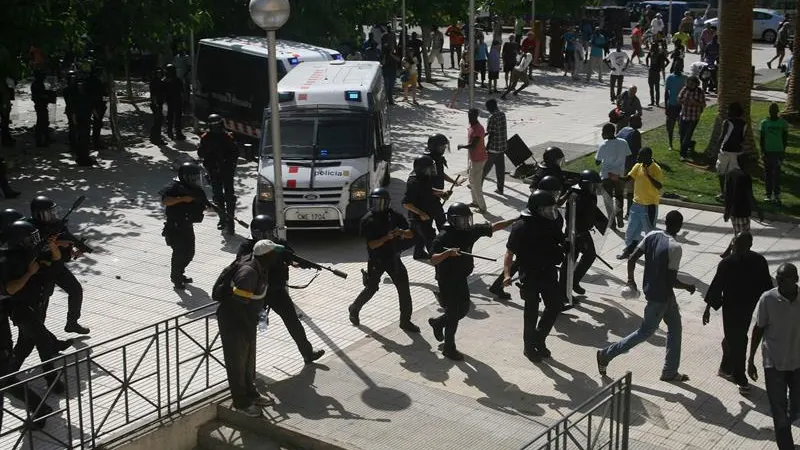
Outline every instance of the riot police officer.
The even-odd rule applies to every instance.
[[[5,235],[6,230],[15,222],[19,220],[23,219],[23,215],[18,211],[12,208],[7,208],[0,212],[0,247],[7,242]]]
[[[103,120],[106,110],[106,106],[105,97],[108,95],[107,88],[103,81],[103,72],[101,67],[94,65],[86,81],[86,91],[91,112],[90,116],[91,122],[91,135],[93,148],[98,151],[101,147],[100,136]]]
[[[431,263],[435,266],[437,283],[440,291],[439,297],[445,308],[444,314],[428,321],[437,340],[444,343],[442,355],[453,360],[463,360],[463,355],[456,349],[455,334],[460,320],[465,317],[469,309],[470,295],[467,279],[474,269],[473,257],[462,253],[471,253],[474,244],[480,237],[491,237],[493,233],[512,224],[516,219],[506,220],[490,224],[472,224],[472,212],[466,204],[458,202],[449,206],[447,213],[447,226],[435,238],[432,245]]]
[[[239,155],[239,150],[232,134],[225,132],[222,117],[216,114],[210,114],[207,121],[209,130],[202,135],[198,149],[198,155],[209,175],[212,189],[213,201],[225,212],[225,216],[220,215],[217,229],[224,229],[226,234],[234,234],[234,223],[233,218],[236,207],[236,198],[234,190],[234,176]]]
[[[398,292],[400,308],[400,329],[416,333],[420,332],[419,327],[411,322],[412,306],[408,273],[400,258],[403,249],[399,241],[403,239],[413,239],[413,234],[406,219],[390,207],[391,201],[389,192],[383,188],[376,188],[369,194],[369,204],[370,210],[361,220],[361,233],[366,240],[368,255],[368,266],[363,279],[365,287],[348,309],[350,322],[355,326],[360,325],[359,313],[362,307],[378,292],[381,278],[385,272],[389,275]]]
[[[429,260],[432,242],[434,237],[433,220],[441,206],[441,200],[450,197],[446,192],[433,186],[433,178],[437,173],[434,160],[429,156],[424,155],[414,159],[413,171],[408,179],[405,194],[402,201],[403,207],[408,210],[408,214],[415,239],[415,244],[413,257],[417,260]]]
[[[193,162],[185,162],[179,167],[178,178],[161,190],[162,203],[165,207],[166,220],[162,233],[168,246],[172,248],[170,279],[176,289],[183,289],[186,283],[191,283],[192,279],[185,276],[185,269],[192,260],[195,252],[195,238],[193,224],[202,222],[208,200],[203,188],[204,175],[201,167]]]
[[[544,177],[548,176],[552,176],[559,180],[563,186],[565,182],[564,171],[561,169],[565,156],[562,150],[557,147],[548,147],[544,152],[542,158],[530,179],[530,185],[531,193],[539,188],[539,184]]]
[[[550,357],[550,351],[546,348],[545,340],[562,309],[563,295],[559,288],[558,265],[563,262],[565,250],[564,221],[557,209],[556,200],[550,192],[536,189],[529,198],[527,210],[523,212],[523,219],[512,227],[507,244],[507,250],[504,260],[504,286],[511,285],[511,262],[516,257],[519,266],[520,278],[520,294],[525,303],[524,310],[524,355],[533,362],[539,362],[544,358]],[[544,301],[545,309],[537,325],[540,300]]]
[[[177,76],[177,72],[175,66],[171,64],[166,64],[165,92],[166,94],[165,99],[167,103],[167,134],[170,139],[179,140],[185,140],[186,138],[182,132],[183,82]]]
[[[34,75],[34,80],[31,86],[31,97],[33,102],[36,115],[36,122],[34,130],[35,143],[37,147],[47,147],[51,142],[49,127],[49,112],[48,105],[55,102],[52,93],[45,88],[45,73],[41,71],[36,71]]]
[[[310,364],[323,356],[325,351],[321,349],[314,349],[308,339],[303,326],[298,317],[293,301],[288,293],[289,267],[293,265],[303,266],[292,259],[293,251],[286,241],[278,238],[275,233],[275,221],[270,215],[260,214],[253,218],[250,225],[251,234],[252,238],[242,242],[237,252],[237,259],[252,252],[256,242],[263,240],[269,240],[282,247],[275,259],[268,272],[268,284],[265,300],[265,306],[276,312],[284,323],[287,330],[297,346],[306,364]]]
[[[585,170],[581,172],[577,190],[569,195],[575,195],[575,240],[572,244],[576,258],[580,258],[575,266],[571,289],[579,295],[585,294],[585,290],[579,284],[597,257],[596,249],[590,231],[596,225],[597,189],[601,182],[599,174],[592,170]],[[566,276],[567,264],[562,264],[561,281],[562,290],[566,293]],[[569,203],[566,212],[566,219],[568,224],[572,213]]]
[[[83,297],[83,289],[80,283],[65,263],[83,254],[71,244],[77,239],[69,231],[66,224],[58,216],[56,202],[45,196],[41,195],[34,198],[30,203],[31,215],[31,223],[37,227],[41,236],[46,239],[52,236],[56,236],[63,245],[58,245],[62,256],[58,261],[54,261],[46,271],[54,283],[68,295],[68,306],[67,319],[64,331],[70,333],[87,334],[91,331],[78,323],[81,313]]]
[[[159,68],[154,71],[154,74],[149,84],[150,102],[150,106],[153,116],[153,123],[150,130],[150,142],[156,145],[164,145],[161,133],[162,131],[164,118],[163,111],[163,107],[166,100],[166,88],[162,69]]]
[[[434,162],[436,169],[436,174],[431,177],[433,188],[445,191],[445,182],[452,183],[456,181],[444,172],[448,164],[443,154],[449,150],[449,140],[442,134],[435,134],[428,138],[425,156],[429,156]],[[444,210],[440,201],[436,212],[433,218],[435,224],[438,231],[442,230],[446,222]],[[463,182],[463,180],[456,185],[460,186]]]

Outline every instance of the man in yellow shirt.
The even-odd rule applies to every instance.
[[[625,240],[626,247],[617,259],[626,259],[634,252],[643,231],[646,234],[655,228],[658,204],[659,204],[664,180],[664,175],[660,166],[653,160],[651,147],[644,147],[639,152],[637,162],[626,176],[625,181],[632,180],[634,187],[634,194],[633,203],[630,208],[630,216],[626,231]]]

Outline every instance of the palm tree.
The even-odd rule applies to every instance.
[[[797,122],[800,118],[800,87],[796,82],[800,73],[800,64],[792,64],[792,68],[789,80],[788,93],[787,99],[784,110],[782,114],[788,121]],[[800,53],[800,20],[794,20],[795,28],[792,55]],[[797,13],[796,17],[800,18],[800,0],[797,1]]]
[[[722,123],[727,117],[728,106],[735,102],[740,103],[745,112],[745,119],[749,124],[750,116],[751,92],[753,77],[752,66],[753,0],[728,0],[719,4],[719,27],[718,31],[720,47],[719,69],[718,76],[718,113],[707,152],[708,159],[713,165],[719,148],[719,141]],[[752,131],[748,126],[748,137],[743,146],[745,151],[753,149],[754,145]]]

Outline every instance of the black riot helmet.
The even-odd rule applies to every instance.
[[[415,158],[413,165],[413,169],[414,173],[418,176],[431,176],[436,175],[437,172],[434,160],[430,156],[424,155]]]
[[[167,64],[165,67],[165,72],[166,76],[170,77],[174,77],[173,78],[177,76],[177,72],[176,67],[172,64]]]
[[[38,228],[29,222],[24,220],[17,220],[10,225],[4,232],[4,236],[10,248],[34,248],[41,244],[41,237]]]
[[[384,212],[388,210],[390,206],[391,200],[390,195],[387,189],[378,187],[372,190],[369,196],[368,202],[370,211],[377,213]]]
[[[581,190],[590,193],[596,193],[597,187],[601,182],[601,178],[599,174],[594,170],[586,169],[581,172],[579,178],[579,186]]]
[[[22,219],[23,215],[18,211],[12,208],[8,208],[0,212],[0,233],[4,233],[7,228],[12,224],[18,220]]]
[[[561,181],[557,177],[550,175],[544,177],[540,180],[538,184],[537,189],[551,192],[554,197],[558,197],[562,190],[563,186]]]
[[[178,177],[179,181],[188,185],[202,188],[204,178],[202,168],[196,163],[187,161],[180,166],[178,172]]]
[[[564,157],[564,153],[560,148],[556,147],[548,147],[543,154],[543,162],[545,166],[550,167],[560,166],[563,161]]]
[[[208,116],[207,121],[207,125],[210,132],[215,133],[222,133],[224,130],[223,118],[219,114],[213,113]]]
[[[456,202],[449,207],[447,213],[447,218],[448,224],[458,230],[467,230],[473,225],[473,214],[468,205],[460,202]]]
[[[251,235],[256,241],[264,239],[271,239],[274,237],[275,223],[273,217],[265,214],[259,214],[253,218],[250,225]]]
[[[56,202],[44,195],[38,195],[30,202],[31,217],[38,222],[47,223],[58,221],[58,208]]]
[[[436,134],[429,137],[427,143],[427,149],[429,153],[441,155],[446,151],[449,150],[449,141],[445,135],[441,134]]]
[[[527,210],[523,211],[522,215],[530,217],[536,214],[547,219],[552,220],[557,219],[558,215],[555,198],[550,191],[538,189],[529,196],[527,204]]]

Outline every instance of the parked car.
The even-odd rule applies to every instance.
[[[774,43],[777,37],[777,33],[780,25],[786,18],[776,11],[768,9],[757,8],[753,10],[753,39],[765,41],[769,43]],[[714,18],[706,21],[705,23],[717,27],[719,26],[719,18]]]

